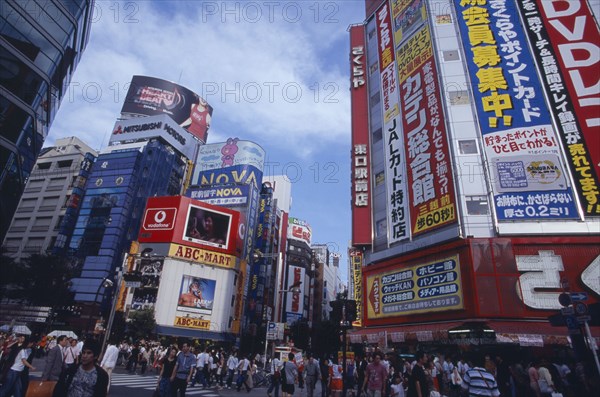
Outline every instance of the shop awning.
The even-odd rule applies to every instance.
[[[156,328],[156,333],[160,335],[166,335],[176,337],[217,341],[228,342],[235,342],[235,337],[233,334],[220,332],[208,331],[199,330],[165,326],[157,325]]]
[[[422,342],[448,341],[453,339],[448,332],[462,329],[477,328],[481,331],[485,330],[496,335],[493,343],[512,343],[524,346],[569,345],[568,337],[569,335],[567,327],[556,327],[544,321],[499,321],[493,320],[481,321],[470,321],[466,320],[453,322],[413,324],[400,326],[372,327],[359,329],[349,332],[348,336],[350,343],[369,343],[383,345],[387,343],[399,343],[407,341]],[[592,335],[598,340],[600,336],[600,327],[590,327]],[[456,338],[456,343],[460,343],[460,338]],[[481,338],[482,342],[487,338]]]

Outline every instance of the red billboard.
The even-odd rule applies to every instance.
[[[151,116],[163,114],[167,114],[178,124],[204,143],[206,142],[213,109],[204,99],[189,89],[169,81],[147,76],[133,76],[121,111],[122,115],[135,116]]]
[[[541,18],[558,63],[559,70],[547,60],[553,53],[546,51],[543,57],[544,74],[554,78],[549,95],[555,99],[565,97],[560,92],[565,86],[572,101],[573,112],[565,112],[557,106],[555,111],[568,138],[568,153],[575,170],[574,177],[584,197],[584,210],[587,215],[594,216],[600,215],[600,193],[598,189],[598,177],[600,173],[600,83],[598,76],[600,65],[600,34],[597,23],[586,1],[537,0]]]
[[[352,225],[352,242],[353,246],[370,245],[372,241],[372,235],[371,212],[370,155],[368,113],[368,89],[366,83],[365,25],[355,25],[350,28],[350,40],[351,52],[350,56],[351,72],[351,83],[352,145]]]
[[[433,46],[429,28],[427,24],[402,45],[396,53],[400,88],[402,123],[406,152],[410,201],[410,217],[412,234],[417,235],[457,221],[456,204],[452,171],[443,107],[443,103],[440,99],[440,90],[437,69],[433,54]]]
[[[150,242],[159,243],[172,242],[187,246],[206,249],[212,251],[236,255],[240,223],[240,212],[180,196],[169,196],[167,197],[153,197],[148,199],[147,205],[138,239],[139,242]]]
[[[365,288],[362,301],[365,306],[364,317],[366,326],[466,319],[512,319],[516,318],[547,321],[548,316],[559,313],[561,306],[558,299],[561,292],[582,293],[586,298],[586,305],[600,301],[600,286],[597,281],[600,268],[600,237],[573,237],[529,238],[501,238],[461,240],[412,254],[394,258],[380,264],[363,268],[363,284]]]

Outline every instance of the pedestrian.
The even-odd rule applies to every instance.
[[[407,397],[430,397],[430,392],[426,375],[425,370],[425,365],[427,364],[428,360],[427,354],[422,351],[418,351],[415,356],[416,362],[412,369],[407,392]]]
[[[135,374],[137,369],[137,367],[139,360],[140,348],[139,346],[136,342],[132,347],[127,366],[127,368],[130,374]]]
[[[365,379],[363,385],[361,386],[366,392],[368,397],[380,397],[384,396],[386,385],[385,383],[387,378],[388,372],[385,366],[381,363],[382,357],[382,353],[376,351],[373,356],[373,361],[367,367],[365,373]],[[427,395],[422,397],[428,397]]]
[[[216,381],[218,385],[218,390],[222,390],[224,386],[224,379],[227,368],[226,367],[225,360],[225,356],[223,352],[221,352],[218,356],[217,360],[216,377]]]
[[[65,369],[69,369],[77,365],[79,357],[79,352],[77,348],[77,338],[69,338],[68,343],[64,350],[64,359]]]
[[[118,358],[119,354],[119,350],[114,342],[115,341],[109,341],[107,348],[100,365],[105,370],[109,377],[107,393],[109,390],[112,377],[112,373],[116,365]]]
[[[493,374],[486,370],[485,368],[477,366],[467,371],[462,380],[462,387],[470,396],[493,397],[499,397],[500,394],[496,380]],[[493,369],[497,368],[494,364]],[[486,360],[486,364],[488,364],[488,360]]]
[[[405,392],[402,381],[402,378],[400,374],[395,374],[397,375],[394,375],[392,384],[391,389],[391,397],[405,397]]]
[[[64,350],[67,346],[68,340],[66,335],[60,335],[56,340],[56,345],[49,351],[45,361],[45,367],[42,376],[41,380],[44,381],[50,380],[51,381],[58,381],[59,378],[64,366]]]
[[[170,347],[167,351],[166,356],[162,362],[162,364],[158,380],[157,388],[159,392],[160,397],[172,397],[172,378],[174,374],[177,360],[177,355],[178,351],[176,347]]]
[[[227,372],[228,370],[226,385],[227,383],[227,389],[231,389],[235,373],[236,370],[239,363],[239,361],[237,357],[237,351],[233,351],[228,358],[227,363]]]
[[[321,397],[328,397],[329,395],[328,385],[329,383],[329,360],[325,357],[323,357],[320,363],[321,381]]]
[[[172,397],[185,397],[187,386],[191,379],[194,370],[196,366],[196,358],[193,353],[190,352],[190,346],[188,342],[184,342],[180,351],[177,356],[176,364],[170,379],[172,384]]]
[[[191,387],[194,387],[196,383],[200,383],[203,388],[207,388],[209,384],[207,379],[208,357],[208,349],[202,350],[198,348],[196,358],[196,371],[191,384]]]
[[[6,397],[10,396],[19,397],[24,397],[24,387],[22,375],[26,367],[27,368],[35,371],[35,368],[27,361],[31,352],[32,343],[28,341],[24,335],[17,335],[17,343],[12,346],[12,349],[15,349],[14,358],[9,357],[9,367],[6,378],[0,390],[0,397]]]
[[[69,368],[63,371],[54,389],[53,397],[104,397],[107,395],[108,383],[108,375],[96,362],[100,354],[101,347],[97,341],[93,340],[86,340],[82,347],[80,363]]]
[[[239,392],[243,384],[248,392],[250,392],[251,388],[248,383],[248,374],[250,370],[250,362],[245,355],[239,362],[237,369],[239,373],[238,378],[236,383],[237,387],[236,387],[238,392]]]
[[[282,382],[282,397],[292,397],[295,391],[295,387],[294,386],[297,381],[298,375],[298,371],[295,363],[294,362],[294,353],[290,352],[288,355],[288,361],[284,362],[283,364],[281,376]]]
[[[363,386],[365,378],[365,372],[368,365],[368,362],[364,356],[359,355],[358,357],[357,355],[357,361],[356,370],[358,379],[357,382],[358,384],[357,397],[361,397],[361,396],[363,389],[362,385]]]
[[[304,368],[304,372],[306,376],[305,382],[306,382],[307,393],[307,397],[313,397],[314,391],[317,381],[321,379],[321,374],[319,365],[317,361],[313,357],[312,353],[307,353],[307,362]]]
[[[281,367],[282,365],[280,360],[276,356],[271,362],[271,367],[270,372],[272,381],[267,391],[268,397],[272,397],[271,392],[272,394],[274,390],[275,397],[279,397],[279,392],[281,377]]]

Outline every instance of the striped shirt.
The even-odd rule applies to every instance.
[[[493,375],[483,368],[475,367],[466,372],[463,377],[462,388],[468,391],[470,397],[498,397],[500,394],[496,381]]]

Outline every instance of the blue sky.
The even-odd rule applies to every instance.
[[[177,82],[204,97],[214,108],[208,143],[222,142],[231,137],[254,141],[267,151],[266,174],[287,174],[292,183],[293,204],[290,215],[306,221],[312,226],[314,243],[329,244],[330,250],[341,254],[342,281],[346,282],[347,246],[351,235],[350,194],[350,156],[349,41],[347,29],[350,24],[362,22],[364,18],[364,1],[172,1],[96,2],[90,41],[51,129],[45,145],[52,145],[55,139],[68,136],[78,136],[96,150],[106,147],[127,90],[127,85],[133,75],[147,75]]]

